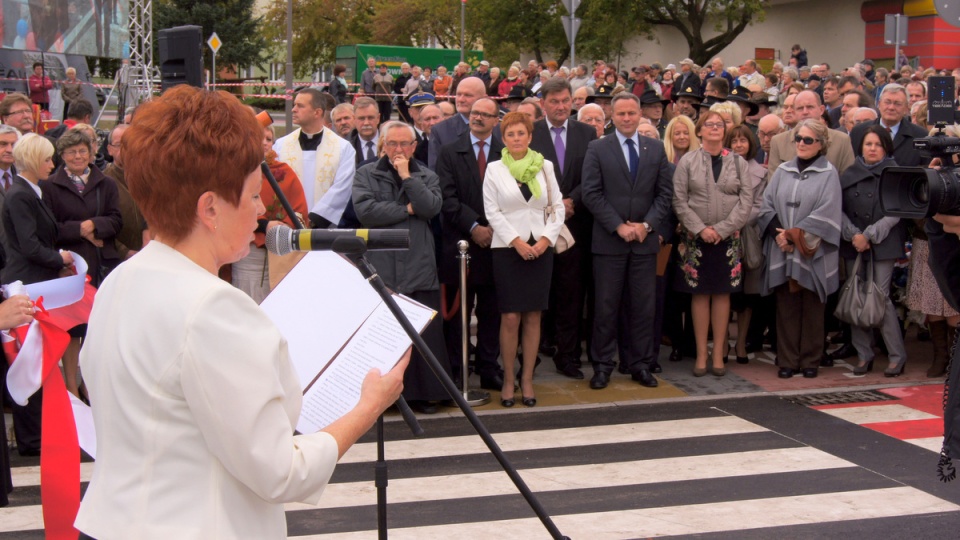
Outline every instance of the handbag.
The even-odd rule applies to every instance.
[[[559,254],[565,252],[575,244],[575,239],[566,224],[563,224],[554,246],[555,252]],[[548,203],[544,210],[544,220],[545,224],[556,219],[556,215],[554,211],[551,186],[549,177],[543,169],[546,186]]]
[[[882,323],[886,309],[887,295],[874,283],[874,270],[872,253],[867,264],[866,279],[862,279],[859,274],[860,266],[862,262],[863,254],[859,253],[847,280],[842,287],[837,307],[834,313],[837,318],[854,326],[865,328],[872,328],[879,327]]]
[[[741,231],[742,257],[742,262],[745,268],[751,270],[755,270],[761,267],[764,261],[764,256],[760,237],[758,227],[755,225],[746,224]],[[740,159],[735,160],[737,171],[742,183],[743,181]]]

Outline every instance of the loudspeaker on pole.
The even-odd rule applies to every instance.
[[[163,29],[158,32],[158,44],[160,64],[161,84],[162,92],[178,84],[187,84],[203,89],[202,38],[202,27],[193,25]]]

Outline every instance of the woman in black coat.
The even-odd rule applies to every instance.
[[[348,98],[348,87],[343,74],[346,72],[346,66],[342,64],[337,64],[333,70],[333,77],[334,77],[329,86],[329,94],[335,99],[337,104],[347,103]]]
[[[842,241],[840,245],[840,254],[845,260],[848,270],[852,268],[858,254],[862,255],[861,274],[865,275],[867,263],[872,259],[874,268],[874,282],[888,295],[881,331],[889,356],[889,365],[884,374],[888,377],[898,376],[903,370],[906,360],[906,354],[899,320],[894,306],[889,297],[890,285],[896,259],[903,257],[906,231],[898,218],[884,217],[880,207],[878,184],[883,169],[897,165],[892,156],[893,144],[890,134],[881,125],[873,125],[866,130],[856,162],[844,172],[840,179],[842,191]],[[871,369],[874,356],[872,329],[851,325],[852,342],[858,353],[859,362],[854,370],[855,374],[862,375]]]
[[[0,273],[3,283],[18,281],[28,284],[57,278],[73,264],[71,253],[58,251],[55,246],[57,238],[57,224],[53,214],[41,199],[38,182],[47,177],[53,169],[53,145],[44,137],[29,133],[17,143],[14,150],[14,159],[18,174],[6,194],[2,214],[5,234],[3,238],[5,265]],[[35,456],[40,454],[42,390],[30,397],[27,406],[11,404],[18,450],[21,455]],[[3,470],[6,465],[6,442],[0,437],[2,457],[0,457],[0,507],[10,487],[4,481],[9,478]],[[0,303],[0,312],[5,308],[13,299]],[[6,433],[1,421],[0,432]],[[0,360],[5,368],[7,362]]]
[[[94,143],[84,131],[72,128],[57,140],[58,150],[65,164],[40,185],[44,199],[51,209],[57,222],[58,236],[57,244],[59,248],[79,254],[88,264],[88,275],[93,286],[98,287],[108,272],[122,261],[114,241],[122,226],[118,189],[114,180],[104,175],[97,166],[90,163],[94,155]],[[81,398],[77,377],[77,368],[81,339],[85,335],[86,325],[81,325],[69,331],[72,339],[63,357],[65,376],[67,389]]]

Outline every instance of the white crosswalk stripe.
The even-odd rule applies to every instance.
[[[756,529],[778,538],[777,528],[800,526],[824,527],[850,521],[950,513],[960,519],[960,507],[955,503],[738,416],[704,405],[695,417],[660,420],[653,416],[602,425],[585,425],[564,411],[544,412],[535,417],[546,427],[507,421],[493,436],[511,458],[526,482],[552,512],[552,517],[564,535],[592,540],[731,532]],[[428,438],[388,440],[385,453],[390,461],[389,501],[391,510],[391,539],[546,538],[546,530],[522,501],[505,473],[495,466],[480,439],[452,419],[427,427]],[[317,506],[295,503],[286,504],[290,538],[326,540],[371,539],[376,533],[376,521],[372,518],[377,490],[369,479],[376,455],[375,443],[362,443],[351,448]],[[15,467],[13,485],[34,495],[0,511],[0,538],[42,538],[42,514],[39,504],[39,467]],[[850,409],[835,409],[829,413],[856,422],[880,417]],[[900,418],[907,413],[892,406],[869,414]],[[82,464],[82,480],[87,482],[95,464]]]

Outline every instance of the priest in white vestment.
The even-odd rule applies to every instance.
[[[323,118],[325,112],[321,98],[321,92],[311,86],[296,93],[291,119],[299,128],[276,141],[272,149],[278,153],[278,159],[293,168],[302,183],[310,214],[310,220],[315,228],[327,228],[338,224],[351,197],[355,168],[355,151],[351,144],[337,135],[332,129],[324,129]]]

